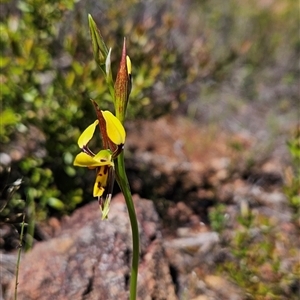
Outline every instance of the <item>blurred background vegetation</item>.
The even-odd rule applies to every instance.
[[[93,15],[108,46],[113,48],[112,66],[117,69],[124,35],[133,65],[133,87],[128,114],[128,119],[153,118],[172,113],[185,115],[200,124],[204,124],[233,132],[246,129],[255,134],[269,147],[274,138],[272,148],[277,149],[275,136],[289,133],[291,122],[297,120],[299,93],[299,72],[297,64],[300,50],[299,27],[299,2],[295,0],[262,0],[242,1],[236,0],[170,1],[166,0],[148,1],[127,0],[94,1],[54,0],[48,1],[36,0],[12,1],[6,0],[0,4],[0,43],[1,47],[0,68],[1,99],[0,116],[1,187],[2,191],[1,208],[1,220],[17,221],[27,202],[36,220],[44,220],[50,216],[70,213],[79,205],[92,200],[90,190],[93,174],[72,166],[73,158],[78,152],[77,139],[81,131],[96,118],[89,99],[95,99],[102,108],[112,108],[112,103],[101,73],[93,60],[87,20],[88,12]],[[290,198],[299,206],[298,188],[292,182],[293,187],[287,189]],[[297,144],[296,138],[289,143],[292,152]],[[275,150],[275,155],[283,155],[282,151]]]
[[[167,1],[143,2],[128,0],[117,4],[117,1],[76,1],[70,0],[45,2],[38,0],[8,1],[1,5],[1,60],[1,94],[0,129],[2,170],[11,165],[11,173],[8,181],[2,180],[2,186],[21,177],[24,182],[14,199],[33,198],[36,205],[37,219],[43,219],[55,211],[66,213],[71,211],[85,199],[91,199],[86,193],[87,175],[82,169],[74,169],[71,162],[78,151],[76,143],[79,134],[95,117],[89,99],[95,99],[104,108],[112,108],[111,100],[101,74],[93,61],[87,22],[87,13],[92,13],[108,44],[113,48],[113,66],[117,69],[123,36],[127,36],[128,50],[133,62],[134,85],[128,114],[129,118],[154,118],[172,112],[184,114],[200,123],[216,124],[230,130],[240,130],[247,127],[263,137],[265,126],[276,135],[287,129],[288,120],[295,120],[298,92],[298,71],[296,62],[300,44],[297,28],[298,7],[297,1],[225,1]],[[2,212],[3,216],[13,211],[10,205],[23,206],[23,202],[11,202]],[[266,124],[257,121],[256,114],[266,114]]]
[[[15,198],[25,199],[30,194],[35,200],[39,219],[45,218],[52,209],[65,213],[71,211],[85,199],[91,199],[85,194],[86,176],[84,170],[72,168],[73,156],[78,152],[76,141],[79,134],[95,117],[89,99],[95,99],[104,108],[112,108],[111,100],[101,74],[93,61],[86,14],[92,14],[109,46],[113,48],[113,66],[117,69],[123,36],[127,36],[128,50],[133,62],[134,84],[128,114],[129,118],[153,118],[172,112],[184,114],[200,123],[215,124],[234,131],[248,128],[262,135],[265,126],[276,135],[286,129],[287,120],[295,119],[298,91],[298,71],[296,62],[300,46],[298,31],[298,1],[219,1],[155,1],[143,2],[132,0],[118,1],[75,1],[71,0],[55,1],[28,0],[24,1],[7,1],[1,4],[1,60],[1,98],[0,127],[1,151],[10,157],[2,156],[3,168],[7,159],[12,161],[10,183],[20,177],[24,183]],[[257,121],[256,114],[266,114],[266,124]]]

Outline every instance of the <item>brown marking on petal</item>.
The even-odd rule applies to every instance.
[[[104,174],[107,174],[108,170],[108,166],[106,166],[108,165],[104,166],[103,171]]]
[[[99,171],[97,176],[101,176],[100,177],[104,175],[105,173],[105,171],[103,167],[101,167],[100,166]]]

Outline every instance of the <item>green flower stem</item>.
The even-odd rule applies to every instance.
[[[135,209],[133,202],[131,193],[127,177],[125,170],[124,159],[124,151],[117,157],[116,166],[116,178],[118,183],[125,198],[130,220],[132,233],[132,240],[133,252],[131,272],[130,283],[130,300],[136,300],[137,288],[138,267],[139,261],[139,235],[138,224]]]

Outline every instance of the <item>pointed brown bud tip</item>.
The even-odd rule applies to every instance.
[[[126,39],[124,38],[122,53],[121,60],[119,68],[118,75],[120,74],[120,76],[124,77],[124,79],[128,76],[126,55]]]
[[[130,65],[130,69],[129,71],[128,69],[127,63],[128,61],[126,53],[126,41],[124,37],[124,40],[121,59],[119,68],[115,84],[115,98],[116,114],[118,118],[122,121],[124,120],[128,100],[130,91],[129,87],[131,86],[131,74],[128,73],[131,72],[131,63]]]

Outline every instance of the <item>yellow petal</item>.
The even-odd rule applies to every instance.
[[[103,194],[105,190],[107,183],[108,176],[109,166],[105,165],[107,166],[101,166],[97,174],[96,180],[94,185],[93,194],[94,197],[101,197]]]
[[[102,111],[102,114],[106,122],[106,128],[107,134],[109,138],[113,143],[117,145],[124,144],[126,135],[125,130],[123,126],[119,120],[109,111]]]
[[[79,153],[75,158],[73,165],[75,166],[86,167],[97,167],[109,165],[110,166],[114,166],[114,164],[112,160],[112,156],[110,151],[108,150],[101,150],[96,156],[92,157],[89,155],[83,152]]]
[[[126,60],[127,68],[128,75],[131,75],[131,61],[129,56],[126,56]]]
[[[95,167],[99,166],[99,165],[98,161],[95,161],[94,158],[83,152],[81,152],[76,156],[73,164],[74,166],[87,167]]]
[[[97,119],[93,124],[89,125],[80,136],[78,140],[78,144],[80,148],[84,148],[82,147],[86,146],[93,136],[95,129],[99,122]]]
[[[98,187],[98,182],[95,182],[93,193],[93,196],[96,197],[101,197],[103,194],[105,190],[103,187]]]

